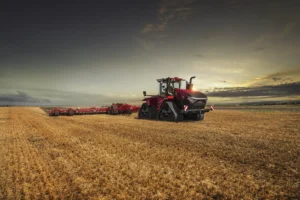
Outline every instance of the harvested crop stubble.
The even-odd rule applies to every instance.
[[[205,120],[200,122],[175,123],[154,121],[138,120],[135,114],[129,117],[125,116],[95,115],[50,117],[39,108],[10,108],[0,108],[0,199],[72,199],[204,199],[252,199],[295,198],[300,197],[299,189],[300,171],[300,134],[300,113],[268,112],[215,111],[207,114]]]

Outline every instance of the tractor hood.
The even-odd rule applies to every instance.
[[[188,97],[195,99],[203,100],[207,100],[207,96],[204,94],[198,91],[189,90],[185,89],[176,89],[175,94],[175,96],[180,97],[181,100],[183,96],[185,98],[190,98]]]
[[[176,89],[175,91],[175,95],[178,102],[179,105],[180,103],[180,109],[184,108],[184,106],[188,106],[189,109],[204,109],[207,101],[207,96],[204,94],[198,91],[195,91],[187,89]]]

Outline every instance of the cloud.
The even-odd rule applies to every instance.
[[[294,29],[295,27],[295,22],[290,22],[286,24],[283,29],[283,34],[286,35],[290,34]]]
[[[146,24],[144,28],[142,29],[142,33],[146,34],[152,32],[164,32],[171,21],[184,20],[186,19],[194,13],[193,3],[194,3],[198,0],[171,0],[173,1],[167,0],[161,0],[160,3],[159,9],[157,11],[158,16],[159,20],[157,23],[150,23]]]
[[[280,84],[289,83],[297,81],[300,81],[300,69],[295,69],[291,70],[287,70],[270,74],[262,77],[257,77],[253,80],[250,81],[243,85],[246,86],[256,86],[263,85],[274,84],[274,82],[276,82]]]
[[[147,24],[142,31],[143,33],[147,33],[153,31],[155,30],[153,29],[157,28],[153,25],[155,24]]]
[[[271,74],[265,77],[266,78],[270,78],[276,76],[281,76],[295,74],[300,74],[300,69],[293,69],[295,70],[290,70],[278,72]]]
[[[273,79],[272,77],[273,81],[277,81],[281,80],[281,78],[273,77]]]
[[[223,88],[215,88],[214,91],[208,93],[207,96],[212,97],[247,97],[245,96],[252,97],[258,96],[277,97],[286,97],[291,96],[300,95],[300,82],[294,82],[292,83],[276,85],[272,85],[256,87],[243,87]]]
[[[17,91],[17,94],[0,94],[0,103],[2,102],[19,103],[45,103],[49,104],[52,103],[51,100],[42,98],[35,98],[30,96],[26,93],[25,92]]]
[[[154,48],[154,44],[151,42],[145,39],[140,38],[136,38],[136,40],[141,49],[145,50],[143,51],[148,51],[153,49]]]
[[[287,22],[282,28],[277,30],[277,32],[269,32],[261,34],[253,43],[254,46],[260,46],[264,45],[265,46],[273,43],[277,40],[281,39],[285,37],[294,31],[295,27],[295,22]],[[261,48],[257,48],[255,49],[259,49]],[[263,50],[262,48],[261,50]]]
[[[194,56],[199,58],[203,58],[205,56],[201,54],[195,54]]]

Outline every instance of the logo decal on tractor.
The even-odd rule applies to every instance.
[[[186,105],[184,105],[184,110],[185,112],[188,108],[188,106]]]

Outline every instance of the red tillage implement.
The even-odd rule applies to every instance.
[[[115,103],[117,104],[112,104],[112,105],[108,107],[108,114],[114,114],[112,115],[121,114],[132,114],[132,112],[136,111],[137,106],[129,105],[130,104],[125,104]]]
[[[75,108],[77,109],[70,108],[68,109],[56,108],[49,111],[49,115],[52,116],[66,115],[70,116],[77,115],[82,115],[101,114],[111,114],[115,115],[120,114],[130,114],[133,112],[138,112],[140,107],[138,106],[131,105],[127,104],[112,104],[111,106],[107,107],[100,107],[80,108]]]

